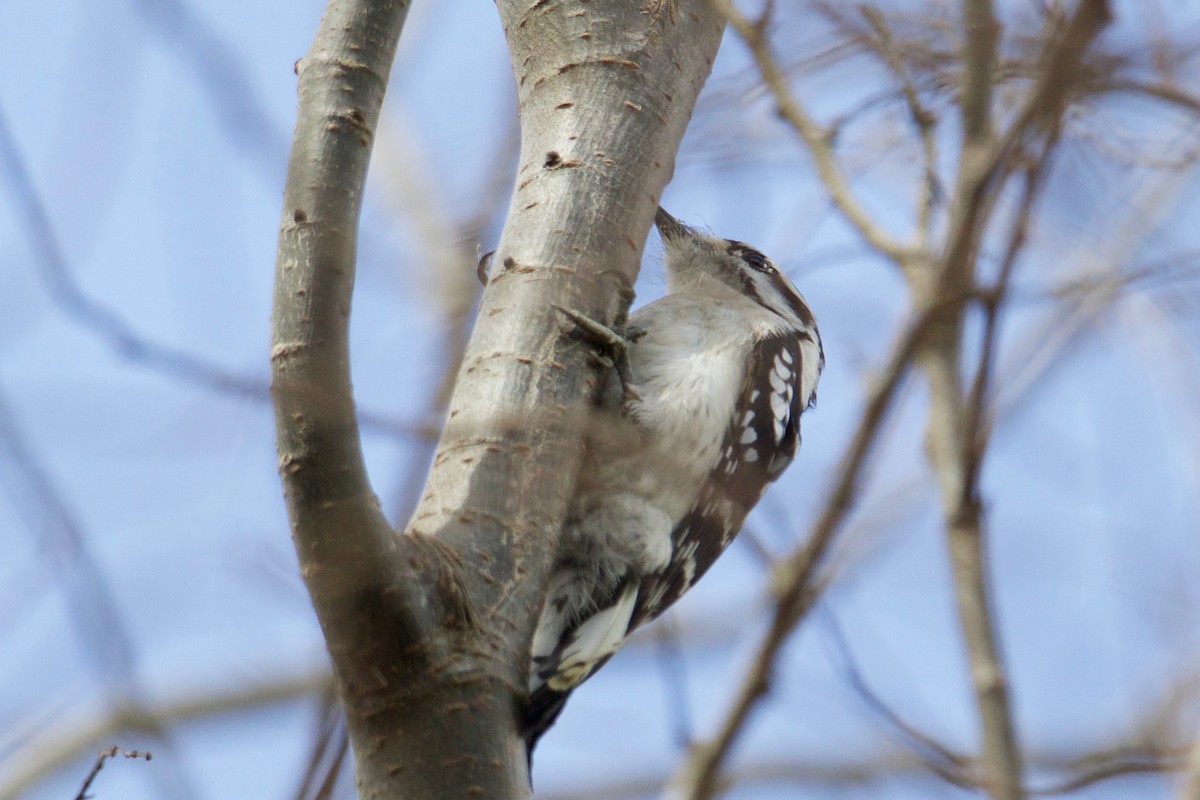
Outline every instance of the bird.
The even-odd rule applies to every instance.
[[[724,239],[681,222],[659,207],[654,220],[663,244],[667,294],[632,313],[622,333],[571,315],[610,346],[619,369],[608,379],[585,435],[585,452],[531,646],[528,697],[520,729],[531,761],[536,742],[557,719],[570,693],[606,663],[635,629],[663,613],[697,582],[729,545],[763,492],[791,464],[800,444],[800,416],[814,404],[825,357],[815,318],[800,292],[765,254],[742,242]]]

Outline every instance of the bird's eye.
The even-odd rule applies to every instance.
[[[750,249],[745,249],[741,254],[744,261],[752,268],[760,272],[768,272],[772,271],[772,267],[766,257],[761,253],[756,250]]]
[[[738,241],[728,241],[727,253],[739,258],[748,266],[755,271],[769,275],[775,271],[773,266],[764,254],[750,246]]]

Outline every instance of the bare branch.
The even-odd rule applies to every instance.
[[[1031,214],[1040,196],[1053,151],[1057,144],[1057,134],[1053,134],[1043,151],[1033,156],[1025,172],[1023,190],[995,284],[986,294],[982,303],[985,313],[981,352],[974,379],[967,398],[966,424],[964,430],[966,454],[964,489],[969,492],[971,487],[977,486],[990,427],[985,415],[992,371],[994,370],[998,345],[999,311],[1008,294],[1013,271],[1027,241]]]
[[[806,760],[790,757],[779,759],[749,759],[719,781],[718,792],[723,793],[734,787],[788,787],[796,797],[824,787],[866,796],[882,782],[900,779],[916,793],[924,790],[927,796],[941,796],[937,785],[931,781],[928,787],[914,782],[930,775],[928,764],[904,751],[891,751],[862,756],[854,760]],[[1166,773],[1178,770],[1185,757],[1175,752],[1161,752],[1129,745],[1080,756],[1051,749],[1035,752],[1030,759],[1031,764],[1041,770],[1059,773],[1076,773],[1063,780],[1029,792],[1038,796],[1062,796],[1113,778],[1143,774]],[[539,791],[538,800],[638,800],[655,794],[663,785],[664,776],[657,772],[620,774],[605,782],[580,788],[576,787]],[[979,788],[966,778],[949,782],[969,789]],[[1180,800],[1194,800],[1194,795],[1180,794]]]
[[[72,320],[104,341],[117,356],[135,364],[216,392],[266,402],[270,400],[270,388],[266,380],[252,375],[243,375],[193,353],[156,342],[142,334],[116,311],[89,296],[78,284],[64,254],[45,204],[26,167],[4,115],[0,109],[0,162],[10,179],[1,183],[13,197],[13,206],[25,216],[22,230],[28,238],[42,278],[52,299]],[[364,411],[358,416],[364,429],[398,438],[433,437],[434,431],[427,425],[407,423],[376,412]]]
[[[771,50],[765,34],[767,18],[753,21],[738,11],[731,0],[713,0],[713,6],[727,19],[750,49],[767,87],[772,94],[783,117],[801,137],[810,152],[816,170],[834,204],[871,247],[891,260],[899,262],[907,257],[909,248],[894,240],[880,228],[856,199],[846,178],[839,166],[830,139],[817,122],[808,113],[791,90],[787,77]]]
[[[872,711],[881,717],[895,730],[908,745],[910,750],[932,771],[947,781],[962,786],[974,786],[977,782],[966,773],[971,764],[968,759],[946,747],[905,720],[882,699],[871,687],[859,668],[843,631],[832,613],[825,613],[821,618],[831,635],[830,639],[834,645],[842,663],[851,686],[855,692]]]
[[[379,512],[363,469],[348,378],[346,324],[354,267],[354,236],[367,157],[405,5],[381,0],[331,0],[313,48],[300,65],[300,111],[289,173],[277,271],[273,356],[281,465],[298,554],[337,672],[363,792],[419,796],[452,793],[502,798],[528,795],[527,759],[516,725],[527,682],[528,648],[578,464],[585,420],[600,380],[586,347],[564,333],[556,304],[606,323],[624,318],[653,210],[673,169],[675,153],[723,32],[716,14],[701,0],[637,7],[618,0],[583,3],[502,2],[498,5],[517,78],[522,139],[518,180],[482,306],[451,397],[448,418],[425,490],[404,535],[393,535]],[[447,784],[447,762],[458,790]]]
[[[45,778],[76,760],[102,742],[141,730],[166,729],[178,724],[283,703],[312,695],[330,685],[330,674],[323,664],[319,669],[254,685],[180,697],[155,705],[126,705],[110,708],[103,717],[96,719],[72,719],[54,728],[40,731],[7,757],[8,763],[20,765],[0,785],[0,797],[21,797]],[[172,784],[163,790],[167,793],[178,793],[180,786]]]
[[[316,737],[296,795],[296,800],[329,800],[332,796],[345,763],[349,748],[348,734],[344,716],[333,682],[329,683],[321,693],[317,718]]]
[[[478,236],[499,220],[511,189],[512,171],[519,145],[519,131],[514,117],[505,134],[497,137],[488,173],[481,177],[474,193],[477,203],[464,214],[453,214],[442,199],[436,176],[423,169],[423,164],[433,163],[419,147],[417,134],[407,129],[415,122],[407,116],[394,111],[384,115],[385,130],[389,135],[381,140],[376,157],[376,175],[384,175],[386,194],[397,215],[410,221],[418,241],[420,271],[410,278],[429,285],[444,316],[441,340],[441,373],[428,398],[425,419],[443,419],[477,311],[481,288],[476,278]],[[407,519],[416,507],[437,442],[436,434],[410,449],[407,472],[396,495],[395,519]]]
[[[2,392],[0,396],[0,483],[28,522],[27,527],[42,537],[44,550],[50,554],[84,653],[91,659],[110,707],[129,709],[125,717],[129,728],[145,735],[170,757],[164,772],[155,774],[161,788],[185,799],[197,795],[176,748],[170,730],[145,713],[146,701],[131,634],[111,588],[92,551],[83,527],[24,436]],[[96,746],[93,738],[87,746]]]
[[[1000,26],[994,15],[991,0],[963,0],[963,20],[964,30],[962,58],[964,69],[961,103],[963,127],[964,150],[974,146],[986,144],[991,134],[992,83],[997,61],[997,46],[1000,36]]]
[[[977,192],[989,182],[1005,174],[1004,163],[1013,153],[1018,151],[1031,129],[1044,125],[1057,126],[1071,91],[1081,86],[1086,75],[1083,65],[1084,58],[1098,34],[1112,20],[1107,0],[1080,0],[1075,12],[1060,30],[1051,33],[1036,68],[1036,81],[1013,121],[1002,135],[996,139],[989,152],[970,165],[970,174],[966,176]],[[965,176],[960,173],[960,184]]]
[[[1200,98],[1180,87],[1166,82],[1152,83],[1129,77],[1118,76],[1104,79],[1091,90],[1096,91],[1142,95],[1154,98],[1193,114],[1200,115]]]
[[[1130,268],[1127,263],[1142,242],[1145,232],[1154,230],[1177,209],[1177,202],[1185,186],[1190,184],[1190,172],[1174,171],[1158,176],[1146,176],[1134,185],[1122,187],[1122,196],[1127,198],[1119,225],[1098,240],[1081,241],[1067,261],[1079,262],[1079,277],[1051,294],[1059,304],[1051,318],[1025,335],[1007,360],[1011,365],[994,402],[997,416],[1004,417],[1015,413],[1021,403],[1069,350],[1069,345],[1092,326],[1121,296],[1121,292],[1136,282],[1171,277],[1179,280],[1195,273],[1180,267],[1196,255],[1188,251],[1140,267]],[[1101,263],[1096,263],[1097,254],[1103,254]]]
[[[107,750],[101,752],[89,773],[86,777],[77,795],[75,800],[84,800],[89,797],[88,790],[98,775],[106,760],[121,755],[128,759],[143,759],[147,761],[152,760],[152,754],[148,752],[131,751],[122,749],[114,745]]]
[[[860,10],[876,34],[871,44],[895,76],[900,86],[911,120],[920,140],[923,154],[923,178],[917,202],[916,249],[923,250],[928,246],[934,208],[940,193],[938,173],[938,148],[936,134],[936,119],[932,111],[922,102],[907,66],[901,58],[883,14],[873,6],[865,5]]]
[[[433,282],[439,306],[445,315],[441,347],[442,374],[427,399],[426,419],[443,418],[470,333],[479,297],[479,288],[474,279],[472,243],[495,222],[511,189],[511,172],[518,144],[515,117],[508,136],[499,137],[488,173],[482,177],[474,194],[478,204],[460,219],[442,203],[434,176],[424,174],[416,135],[405,130],[410,118],[385,111],[381,126],[388,135],[382,137],[376,155],[375,176],[383,176],[385,197],[395,206],[394,215],[410,221],[417,235],[419,256],[414,261],[423,272],[408,277]],[[329,708],[318,718],[312,753],[297,795],[298,800],[320,800],[331,796],[349,749],[344,713],[330,686]],[[436,434],[414,444],[406,456],[407,470],[397,491],[393,519],[407,519],[416,505],[437,440]]]
[[[309,53],[297,64],[299,107],[284,199],[276,272],[271,358],[280,469],[300,565],[332,658],[355,747],[358,779],[365,794],[427,794],[435,777],[431,769],[395,770],[396,763],[429,763],[436,758],[453,719],[435,691],[399,700],[423,679],[436,675],[448,641],[430,637],[434,630],[469,627],[471,613],[455,575],[457,556],[438,543],[415,537],[397,539],[380,510],[365,470],[349,374],[348,319],[356,265],[356,236],[371,145],[398,39],[408,8],[408,0],[330,0]],[[497,798],[522,795],[528,778],[500,737],[492,737],[492,748],[478,747],[478,758],[495,762],[489,769],[464,768],[454,776]],[[495,727],[495,716],[480,713],[472,719],[477,726]],[[417,716],[426,722],[420,737],[404,726]],[[471,734],[460,728],[460,748]]]
[[[1183,784],[1179,794],[1179,800],[1194,800],[1200,796],[1200,738],[1193,746],[1190,756],[1187,761],[1187,770]]]
[[[1052,796],[1069,795],[1087,787],[1115,778],[1133,775],[1179,772],[1184,764],[1185,756],[1178,752],[1160,752],[1131,747],[1121,747],[1072,760],[1062,765],[1063,771],[1074,772],[1072,776],[1044,787],[1031,789],[1028,794],[1038,796]],[[1195,794],[1183,794],[1180,800],[1194,800]]]
[[[930,413],[927,434],[928,457],[941,486],[950,558],[958,607],[980,712],[986,789],[997,800],[1017,800],[1024,796],[1021,761],[1009,705],[1006,677],[992,616],[984,553],[982,515],[977,483],[984,437],[980,429],[983,398],[995,343],[986,340],[970,407],[961,391],[962,308],[955,308],[940,321],[922,347],[920,362],[930,384]],[[1109,19],[1105,0],[1083,0],[1061,35],[1049,39],[1038,84],[1017,119],[997,143],[993,143],[989,121],[991,54],[986,65],[968,54],[967,96],[963,99],[964,137],[951,225],[935,292],[945,286],[957,293],[974,284],[978,243],[988,222],[998,192],[1013,166],[1013,157],[1032,134],[1044,133],[1046,143],[1031,154],[1041,170],[1056,142],[1068,88],[1095,36]],[[999,283],[989,303],[991,310],[986,336],[995,337],[995,313],[1025,237],[1026,213],[1041,182],[1033,172],[1027,180],[1026,211],[1018,213]],[[967,0],[965,39],[990,35],[991,6],[979,0]],[[929,290],[930,280],[909,271],[917,295]],[[972,68],[988,74],[971,77]]]

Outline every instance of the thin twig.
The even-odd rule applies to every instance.
[[[1013,152],[1019,150],[1031,128],[1045,122],[1055,125],[1063,113],[1069,90],[1077,87],[1083,71],[1083,60],[1093,41],[1112,19],[1107,0],[1081,0],[1075,12],[1058,33],[1047,34],[1048,43],[1037,67],[1037,79],[1010,126],[995,140],[985,158],[980,159],[978,174],[980,190],[991,180],[1003,175],[1005,162]]]
[[[270,386],[265,377],[240,374],[191,352],[163,344],[144,336],[119,313],[88,295],[76,281],[64,254],[46,206],[31,176],[4,114],[0,108],[0,167],[9,178],[0,183],[13,199],[13,204],[23,216],[23,229],[39,267],[38,272],[55,304],[72,320],[106,343],[118,357],[170,377],[183,379],[195,385],[224,394],[252,399],[265,403],[270,401]],[[436,437],[437,429],[433,425],[408,423],[369,411],[359,411],[359,420],[364,429],[403,439]]]
[[[899,262],[907,256],[909,249],[893,239],[878,226],[855,197],[847,179],[839,166],[830,140],[827,134],[801,104],[790,88],[787,77],[771,50],[765,34],[767,18],[753,21],[736,9],[731,0],[713,0],[713,5],[729,22],[749,47],[765,83],[778,104],[781,115],[802,138],[810,152],[815,168],[833,203],[870,246],[892,261]]]
[[[965,433],[970,437],[964,443],[966,450],[966,486],[977,486],[988,435],[989,424],[984,420],[991,377],[996,360],[1000,308],[1008,294],[1014,269],[1027,241],[1031,214],[1042,189],[1052,153],[1058,142],[1058,132],[1054,131],[1041,153],[1033,157],[1025,173],[1023,190],[995,284],[985,295],[982,303],[985,315],[981,354],[975,376],[968,394]]]
[[[1072,794],[1080,790],[1109,779],[1125,776],[1179,772],[1185,766],[1186,755],[1180,752],[1149,752],[1127,748],[1122,748],[1109,752],[1096,754],[1066,765],[1066,769],[1077,770],[1076,774],[1058,782],[1030,790],[1028,794],[1036,796],[1055,796]],[[1180,800],[1196,800],[1197,794],[1182,794]]]
[[[1038,326],[1013,348],[1007,362],[1012,365],[1005,380],[998,385],[998,396],[994,402],[999,416],[1014,414],[1042,380],[1051,373],[1051,367],[1068,351],[1068,345],[1090,328],[1132,282],[1163,275],[1170,271],[1178,277],[1180,259],[1172,257],[1139,268],[1117,267],[1128,262],[1141,242],[1145,232],[1157,230],[1162,221],[1170,216],[1185,186],[1190,185],[1190,172],[1174,171],[1152,184],[1148,176],[1136,185],[1121,187],[1121,195],[1127,198],[1119,224],[1100,241],[1081,242],[1072,255],[1064,261],[1081,263],[1079,278],[1052,294],[1062,301],[1062,306],[1051,319]],[[1095,254],[1103,254],[1103,265],[1094,264]],[[1183,259],[1192,255],[1184,250]]]
[[[0,785],[0,797],[21,797],[48,776],[70,764],[101,742],[129,732],[160,728],[168,729],[174,725],[195,720],[205,720],[294,701],[319,691],[331,683],[328,667],[322,666],[309,672],[270,680],[261,684],[173,698],[163,703],[147,706],[125,705],[109,709],[100,719],[73,718],[53,730],[40,730],[19,748],[7,754],[8,763],[16,766]],[[180,785],[164,780],[167,785],[159,795],[177,797]],[[170,757],[164,757],[164,767],[169,767]]]
[[[491,227],[511,191],[511,173],[519,148],[519,125],[511,124],[506,135],[497,137],[495,150],[489,160],[491,168],[477,186],[475,207],[459,220],[441,200],[436,176],[423,172],[422,163],[435,161],[425,157],[413,143],[418,137],[407,132],[408,118],[396,112],[387,115],[389,136],[380,140],[376,160],[397,215],[411,220],[421,252],[414,262],[436,282],[443,317],[440,376],[426,401],[425,419],[443,419],[474,323],[481,287],[474,279],[478,258],[474,248],[482,231]],[[437,436],[432,435],[413,447],[407,459],[407,470],[396,493],[396,505],[391,518],[403,521],[411,516],[424,485],[428,465],[435,453]]]
[[[876,35],[870,43],[897,79],[912,123],[920,139],[923,157],[923,177],[917,203],[916,249],[924,250],[927,246],[931,230],[933,211],[940,193],[937,171],[938,165],[938,149],[936,135],[936,117],[921,100],[909,70],[896,48],[891,31],[882,13],[876,7],[864,5],[860,11]]]
[[[835,616],[831,613],[824,613],[821,618],[830,634],[830,639],[839,656],[851,687],[869,709],[881,717],[900,734],[916,757],[932,771],[950,783],[965,787],[974,787],[978,782],[967,772],[971,766],[971,760],[954,752],[904,719],[874,691],[859,668],[843,631]]]
[[[1190,113],[1200,115],[1200,98],[1178,86],[1162,82],[1157,83],[1142,81],[1128,77],[1104,79],[1098,87],[1093,87],[1093,91],[1120,93],[1142,94],[1168,103]]]
[[[317,720],[315,740],[296,795],[296,800],[329,800],[332,796],[349,751],[348,733],[345,717],[334,684],[330,680],[321,692]]]
[[[176,59],[191,73],[199,87],[207,96],[206,109],[218,118],[217,130],[228,138],[230,145],[242,154],[244,167],[258,171],[265,184],[276,190],[288,145],[288,136],[269,112],[269,103],[254,89],[258,84],[237,48],[213,26],[208,23],[209,16],[187,0],[155,0],[135,4],[147,30],[161,39],[164,53]]]
[[[667,613],[653,629],[656,654],[669,711],[669,717],[675,740],[683,747],[689,747],[694,739],[694,729],[689,704],[686,662],[681,646],[680,630],[675,613]]]
[[[1026,235],[1027,209],[1041,183],[1037,172],[1027,176],[1026,211],[1018,213],[998,286],[992,293],[985,344],[970,402],[961,391],[962,313],[946,315],[919,358],[929,381],[931,406],[928,428],[928,457],[940,483],[956,598],[980,714],[986,790],[997,800],[1020,800],[1023,795],[1021,758],[1011,713],[1005,672],[993,618],[984,552],[984,532],[978,478],[985,437],[981,431],[983,395],[994,356],[995,313]],[[1033,135],[1044,134],[1044,145],[1034,152],[1038,162],[1046,161],[1057,139],[1068,88],[1095,36],[1108,20],[1104,0],[1084,0],[1058,36],[1049,35],[1039,81],[1014,123],[997,142],[992,134],[990,111],[992,52],[987,63],[968,52],[963,103],[963,140],[955,200],[941,270],[944,282],[953,290],[974,284],[978,246],[998,195],[1024,145]],[[988,0],[967,0],[964,15],[966,45],[987,48],[995,26]],[[910,272],[909,276],[918,294],[929,284]]]
[[[887,782],[901,781],[930,797],[943,796],[933,783],[918,783],[928,772],[928,764],[901,750],[868,754],[854,752],[855,760],[828,759],[816,761],[790,755],[779,759],[748,759],[719,781],[719,790],[724,791],[735,785],[739,787],[773,787],[780,796],[804,797],[849,794],[853,796],[874,796],[872,790]],[[1076,773],[1061,781],[1030,791],[1031,795],[1052,797],[1071,794],[1081,789],[1116,777],[1177,772],[1186,760],[1186,753],[1124,746],[1080,757],[1073,754],[1050,750],[1035,753],[1029,761],[1041,771]],[[603,782],[593,782],[580,788],[578,781],[538,792],[538,800],[638,800],[653,795],[662,786],[663,776],[657,771],[634,772],[625,770]],[[1195,800],[1196,795],[1181,794],[1178,800]],[[961,785],[971,790],[977,786],[965,780]],[[786,795],[780,792],[780,786],[789,789]]]
[[[0,483],[24,519],[31,534],[40,538],[39,544],[50,555],[83,650],[103,684],[104,700],[110,706],[130,708],[126,727],[143,733],[170,756],[178,754],[170,730],[145,714],[145,693],[137,667],[137,655],[133,640],[112,588],[92,551],[87,532],[26,437],[2,390],[0,394]],[[174,795],[185,799],[197,795],[181,758],[168,758],[169,769],[156,775],[164,789],[169,785]]]
[[[100,753],[90,772],[86,777],[75,800],[85,800],[90,797],[87,792],[103,767],[106,760],[121,755],[128,759],[143,759],[149,762],[152,758],[152,753],[133,750],[126,750],[113,746]]]

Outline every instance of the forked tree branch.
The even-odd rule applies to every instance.
[[[1044,170],[1056,144],[1070,89],[1082,73],[1083,60],[1109,16],[1105,0],[1083,0],[1062,29],[1048,32],[1036,84],[1013,122],[999,138],[993,136],[990,103],[996,27],[989,0],[964,0],[964,39],[967,47],[962,108],[963,138],[946,247],[937,266],[942,286],[958,292],[976,286],[978,249],[1002,186],[1019,168],[1017,154],[1035,161],[1027,177],[997,285],[989,294],[984,345],[971,398],[964,395],[962,375],[963,312],[958,308],[938,322],[918,357],[930,386],[930,411],[927,433],[928,458],[940,485],[957,604],[980,715],[982,738],[982,785],[995,800],[1019,800],[1025,796],[1020,752],[1011,711],[1007,675],[999,643],[986,563],[983,513],[978,482],[986,439],[982,406],[992,363],[998,309],[1024,239],[1030,206],[1035,203]],[[919,296],[930,284],[918,274],[909,273],[913,290]],[[972,48],[986,51],[986,59],[970,52]]]
[[[329,647],[355,750],[360,796],[444,796],[525,797],[529,791],[524,745],[517,732],[526,690],[529,645],[579,461],[584,422],[600,377],[583,343],[553,307],[569,307],[602,322],[619,325],[628,306],[650,220],[673,169],[674,155],[720,42],[723,24],[703,0],[653,0],[641,8],[622,0],[499,2],[518,87],[522,140],[517,182],[488,289],[449,404],[449,415],[425,490],[405,534],[394,534],[380,512],[365,474],[349,383],[346,329],[354,271],[355,235],[367,160],[406,2],[331,0],[312,50],[300,64],[300,112],[290,165],[277,273],[273,355],[280,462],[299,560]]]
[[[271,357],[280,465],[300,565],[329,648],[355,742],[362,797],[429,790],[434,772],[416,767],[398,775],[397,764],[427,764],[441,754],[424,746],[438,743],[448,732],[433,725],[427,738],[411,735],[411,715],[430,712],[417,701],[405,707],[402,694],[428,675],[434,656],[428,634],[449,615],[466,615],[453,593],[438,585],[446,559],[437,549],[412,539],[401,548],[379,508],[366,474],[350,384],[347,326],[356,264],[356,236],[369,154],[398,39],[408,8],[407,0],[330,0],[310,52],[297,64],[299,108],[287,180],[277,262]],[[465,779],[475,781],[502,797],[522,780],[503,767],[489,771],[465,770]]]

